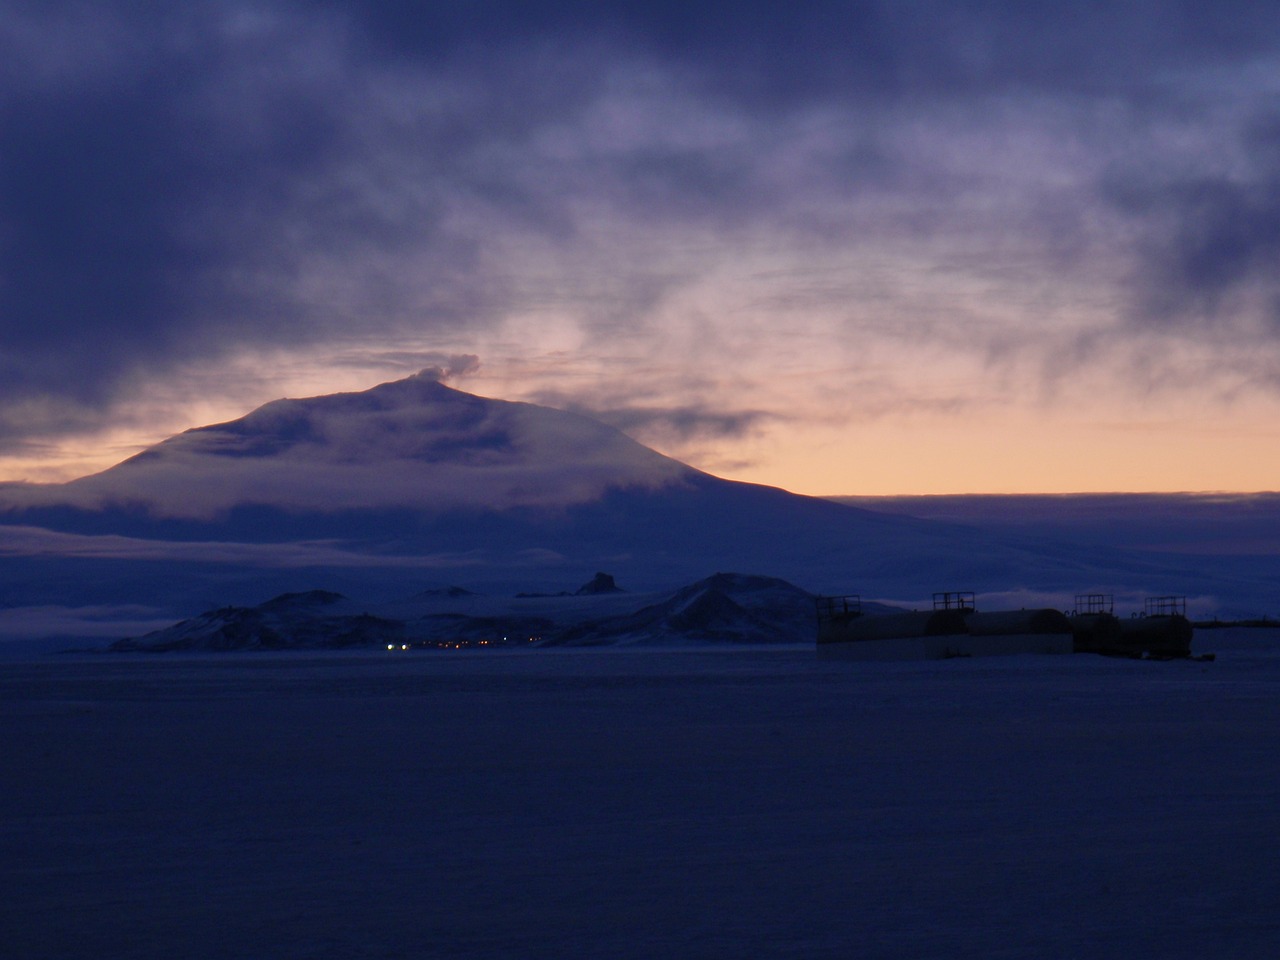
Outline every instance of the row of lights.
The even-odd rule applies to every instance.
[[[486,646],[491,644],[490,640],[469,641],[465,640],[452,642],[438,641],[434,643],[416,643],[412,644],[406,643],[398,644],[390,643],[386,646],[388,651],[400,650],[406,651],[413,647],[425,647],[432,646],[438,649],[461,649],[473,646]],[[534,643],[539,641],[542,637],[528,637],[526,643]],[[503,637],[502,643],[507,643],[509,638]]]

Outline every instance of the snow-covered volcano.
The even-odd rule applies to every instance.
[[[158,517],[211,519],[240,506],[269,506],[296,513],[400,508],[438,512],[460,508],[500,510],[516,507],[561,507],[598,499],[607,489],[651,489],[678,482],[695,471],[640,444],[611,427],[577,414],[535,405],[482,398],[451,389],[425,374],[359,392],[270,402],[235,421],[188,430],[98,474],[60,486],[27,491],[33,502],[63,502],[85,507],[135,505]]]

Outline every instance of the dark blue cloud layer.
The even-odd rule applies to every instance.
[[[793,6],[767,1],[697,3],[572,0],[535,3],[501,0],[429,6],[411,2],[345,3],[322,0],[312,6],[354,18],[372,49],[412,59],[433,59],[463,51],[483,58],[497,47],[540,39],[603,37],[656,57],[702,67],[720,89],[755,99],[838,99],[854,94],[949,94],[1017,85],[1052,90],[1113,90],[1118,81],[1130,86],[1158,71],[1197,61],[1229,60],[1273,48],[1277,15],[1260,4],[1230,3],[1211,7],[1188,0],[1064,4],[994,0],[955,3],[948,0],[817,0]]]
[[[618,218],[679,230],[693,223],[725,231],[770,224],[788,186],[761,188],[750,151],[634,144],[608,159],[566,169],[561,183],[529,183],[525,156],[542,131],[580,125],[611,65],[631,61],[665,78],[673,125],[685,100],[719,104],[762,122],[829,107],[850,117],[1009,95],[1069,103],[1119,101],[1141,118],[1193,114],[1215,99],[1166,81],[1171,72],[1212,74],[1276,51],[1280,13],[1266,4],[927,2],[704,3],[478,2],[463,4],[296,2],[209,4],[157,14],[152,5],[117,0],[98,4],[10,2],[0,16],[0,443],[83,425],[138,377],[158,375],[174,363],[256,344],[308,344],[342,334],[455,328],[497,320],[524,295],[490,255],[496,242],[515,235],[569,254],[580,241],[565,205],[577,195],[602,197]],[[1243,173],[1191,172],[1145,180],[1141,160],[1097,187],[1097,203],[1149,227],[1133,254],[1139,289],[1129,321],[1190,332],[1220,324],[1225,303],[1242,288],[1279,301],[1270,279],[1280,252],[1280,149],[1275,118],[1250,115],[1234,133],[1251,162]],[[895,175],[895,163],[870,134],[856,151],[832,157],[820,176],[872,190]],[[667,280],[638,260],[633,274],[615,278],[622,297],[654,300]],[[44,417],[19,421],[1,413],[13,404],[52,400]],[[341,296],[314,282],[337,272]]]

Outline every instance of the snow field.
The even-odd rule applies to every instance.
[[[1214,631],[1197,634],[1196,651],[1216,650],[1216,662],[1135,662],[1087,656],[999,658],[906,664],[818,662],[812,649],[588,650],[398,654],[44,657],[6,663],[0,678],[0,766],[7,774],[0,800],[0,935],[12,957],[226,958],[509,957],[1275,957],[1280,932],[1280,631]]]

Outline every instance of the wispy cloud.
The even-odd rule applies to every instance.
[[[351,550],[331,541],[254,544],[233,542],[152,540],[115,535],[79,535],[28,526],[4,525],[0,527],[0,555],[41,558],[49,557],[133,561],[156,561],[273,568],[342,567],[367,568],[451,568],[483,565],[485,558],[480,554],[389,555]]]
[[[779,353],[817,343],[789,368],[866,370],[869,356],[942,354],[993,370],[1009,403],[1063,401],[1054,386],[1110,357],[1105,389],[1121,403],[1131,388],[1123,360],[1173,336],[1225,361],[1237,344],[1277,357],[1280,154],[1274,105],[1277,13],[1264,4],[1134,1],[1084,9],[1006,2],[818,2],[792,12],[770,4],[475,3],[459,5],[287,0],[190,5],[157,12],[116,0],[92,3],[11,3],[0,21],[0,112],[7,147],[0,155],[0,453],[147,419],[139,398],[187,393],[184,409],[233,398],[247,406],[279,394],[258,377],[218,384],[217,370],[279,369],[278,357],[307,358],[306,392],[324,393],[357,344],[388,378],[428,366],[454,378],[477,372],[448,358],[475,354],[500,378],[501,342],[534,356],[563,340],[582,362],[556,389],[561,400],[677,445],[707,437],[741,437],[820,414],[804,393],[764,404]],[[657,355],[676,391],[657,401],[601,402],[604,365],[637,377]],[[924,362],[898,370],[904,396],[930,395]],[[707,395],[704,372],[713,360],[727,372]]]

